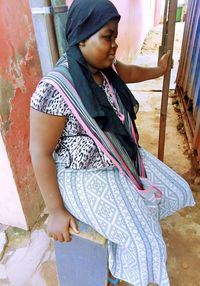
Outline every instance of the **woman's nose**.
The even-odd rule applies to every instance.
[[[117,45],[116,39],[113,39],[112,44],[112,48],[113,48],[117,49],[118,47],[118,43]]]

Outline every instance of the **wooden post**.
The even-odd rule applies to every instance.
[[[165,0],[165,6],[164,11],[163,24],[162,41],[162,43],[160,47],[159,46],[159,51],[158,62],[159,64],[159,61],[162,56],[166,51],[167,34],[167,23],[168,25],[167,20],[168,10],[169,0]]]
[[[167,113],[168,97],[169,89],[171,72],[172,64],[172,60],[174,41],[175,30],[176,18],[177,4],[177,0],[170,0],[169,5],[168,20],[167,33],[167,39],[166,50],[170,50],[171,51],[171,55],[170,57],[168,66],[167,71],[164,77],[163,84],[163,89],[161,105],[160,120],[159,140],[158,153],[158,158],[163,161],[164,157],[165,134],[166,132],[166,123]]]

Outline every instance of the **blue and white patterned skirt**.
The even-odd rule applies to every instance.
[[[149,282],[156,283],[161,286],[169,286],[169,281],[166,269],[166,247],[162,235],[159,220],[168,216],[180,209],[187,206],[192,206],[195,204],[188,183],[171,169],[148,152],[141,148],[140,150],[148,177],[163,193],[161,200],[155,200],[155,207],[152,213],[151,203],[137,192],[137,188],[131,183],[129,178],[119,172],[117,168],[111,167],[104,169],[74,170],[65,168],[64,164],[57,164],[57,173],[60,191],[67,209],[72,215],[81,221],[89,225],[102,235],[108,239],[109,263],[109,268],[111,272],[115,277],[128,282],[136,286],[147,286]]]

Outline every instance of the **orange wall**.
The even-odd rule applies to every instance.
[[[41,77],[41,73],[40,64],[35,44],[35,40],[29,4],[29,0],[19,1],[13,1],[1,0],[0,3],[0,82],[0,130],[6,149],[14,179],[19,195],[24,213],[27,220],[27,225],[32,225],[40,213],[42,205],[42,201],[35,182],[28,149],[29,141],[29,105],[30,97],[36,85]],[[4,164],[1,159],[4,150],[0,149],[0,164]],[[2,186],[5,185],[0,181],[0,192],[3,194]],[[4,203],[2,195],[1,196],[0,206]],[[15,217],[13,217],[13,223],[9,223],[14,226]],[[5,183],[10,178],[4,178]],[[12,203],[7,201],[7,204]]]

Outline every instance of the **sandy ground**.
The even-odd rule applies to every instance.
[[[161,223],[168,250],[168,270],[172,286],[196,286],[200,285],[200,274],[198,266],[200,262],[200,212],[199,208],[200,204],[200,193],[195,195],[197,203],[195,207],[185,209],[166,219]],[[193,181],[196,175],[191,165],[189,150],[185,135],[177,132],[176,126],[180,116],[175,112],[171,103],[172,99],[169,100],[166,140],[164,161],[172,168],[189,182]],[[136,91],[136,95],[141,104],[140,113],[138,117],[138,124],[141,136],[141,144],[149,151],[156,155],[157,153],[159,118],[159,114],[160,92],[149,93]]]
[[[46,236],[43,226],[44,217],[38,222],[33,230],[29,232],[14,228],[9,228],[5,226],[1,226],[0,231],[0,286],[58,286],[54,249],[52,241]],[[200,193],[194,193],[197,203],[195,207],[185,209],[162,221],[163,234],[166,241],[168,252],[168,258],[167,265],[171,283],[171,286],[200,286],[200,273],[199,269],[200,261]],[[138,115],[137,123],[140,134],[140,143],[149,151],[157,155],[158,136],[162,83],[162,79],[158,79],[140,84],[130,85],[130,87],[140,103],[140,111]],[[181,114],[174,111],[172,104],[172,97],[169,101],[165,150],[165,162],[178,173],[190,182],[194,182],[196,175],[191,163],[189,150],[185,134],[178,132],[176,126]],[[160,42],[162,29],[159,25],[151,31],[148,36],[143,47],[141,55],[137,59],[137,64],[155,65],[157,60],[158,43]],[[183,29],[183,24],[178,22],[176,31],[175,50],[174,58],[177,66],[180,51],[181,37]],[[171,83],[171,89],[174,89],[174,81],[176,74],[176,67],[173,72]],[[126,286],[129,284],[121,282],[121,286]]]
[[[168,259],[167,264],[170,280],[172,286],[200,286],[200,273],[199,269],[200,259],[200,193],[193,194],[196,200],[196,206],[192,208],[187,208],[162,221],[161,223],[164,237],[166,241],[168,252]],[[182,35],[184,26],[183,23],[177,23],[176,27],[174,51],[173,60],[174,58],[174,69],[172,72],[170,87],[171,90],[168,107],[167,124],[164,162],[181,175],[190,183],[196,181],[199,185],[199,179],[194,169],[191,164],[191,158],[188,144],[184,132],[177,132],[177,125],[181,119],[180,113],[175,111],[172,104],[173,100],[173,90],[175,86],[176,75],[181,47]],[[160,107],[161,102],[162,78],[132,85],[131,89],[140,103],[140,111],[138,115],[137,124],[140,135],[140,144],[152,153],[157,156],[157,150],[159,129]],[[153,65],[156,63],[157,59],[158,44],[161,40],[161,26],[156,26],[149,34],[143,46],[141,54],[136,61],[138,64]]]

